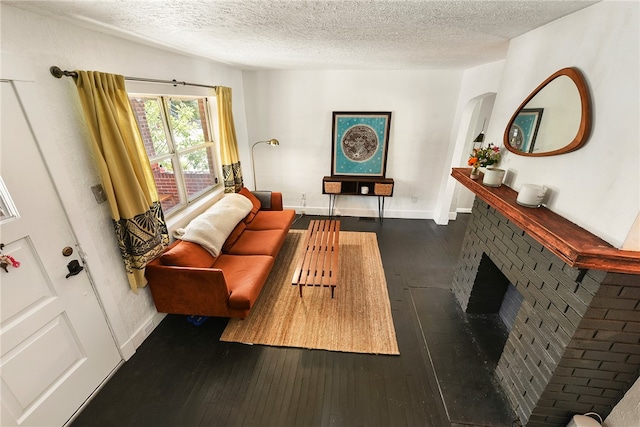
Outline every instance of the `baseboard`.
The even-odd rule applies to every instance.
[[[120,351],[124,359],[127,360],[132,357],[136,350],[161,322],[166,315],[165,313],[155,313],[149,317],[147,321],[143,323],[121,347],[120,345]]]
[[[384,218],[413,219],[433,219],[433,211],[421,211],[417,210],[413,211],[402,210],[393,210],[385,209],[384,214]],[[378,213],[377,209],[342,208],[341,208],[334,209],[334,216],[365,217],[371,217],[378,218]],[[302,213],[306,215],[329,216],[328,208],[322,208],[306,207],[303,209],[299,207],[291,206],[293,207],[284,207],[288,209],[294,209],[298,215]]]
[[[393,210],[385,209],[384,214],[384,218],[410,219],[435,219],[434,211],[412,210]],[[334,216],[365,217],[369,217],[378,218],[378,211],[373,209],[349,208],[338,208],[334,210]],[[328,216],[328,208],[324,207],[311,207],[285,206],[286,209],[294,209],[298,215],[302,214],[316,216]],[[447,219],[453,221],[457,219],[458,214],[471,214],[472,208],[459,208],[447,214]]]

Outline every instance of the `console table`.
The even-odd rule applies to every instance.
[[[336,201],[338,195],[358,196],[369,197],[373,196],[378,198],[378,215],[380,222],[382,222],[384,213],[384,205],[385,197],[389,197],[393,196],[394,182],[393,178],[373,177],[339,176],[325,176],[323,179],[323,185],[322,194],[329,194],[329,216],[333,218],[333,213]]]

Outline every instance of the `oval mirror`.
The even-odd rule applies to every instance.
[[[591,124],[591,109],[588,90],[585,80],[579,70],[575,68],[565,68],[553,74],[535,89],[518,108],[509,122],[504,134],[504,144],[507,150],[519,155],[528,156],[548,156],[566,153],[577,149],[585,143],[589,135]]]

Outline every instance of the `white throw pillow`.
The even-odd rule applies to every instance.
[[[237,224],[250,212],[253,206],[249,199],[239,194],[232,193],[226,195],[219,201],[193,220],[183,229],[176,230],[175,236],[183,240],[199,244],[214,256],[218,256],[224,243]]]

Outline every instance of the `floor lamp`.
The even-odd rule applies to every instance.
[[[252,161],[252,168],[254,184],[254,191],[257,191],[256,179],[255,168],[255,161],[254,150],[255,146],[261,143],[265,143],[271,146],[278,146],[280,142],[276,139],[269,139],[271,140],[259,141],[257,142],[252,145],[251,157]]]

